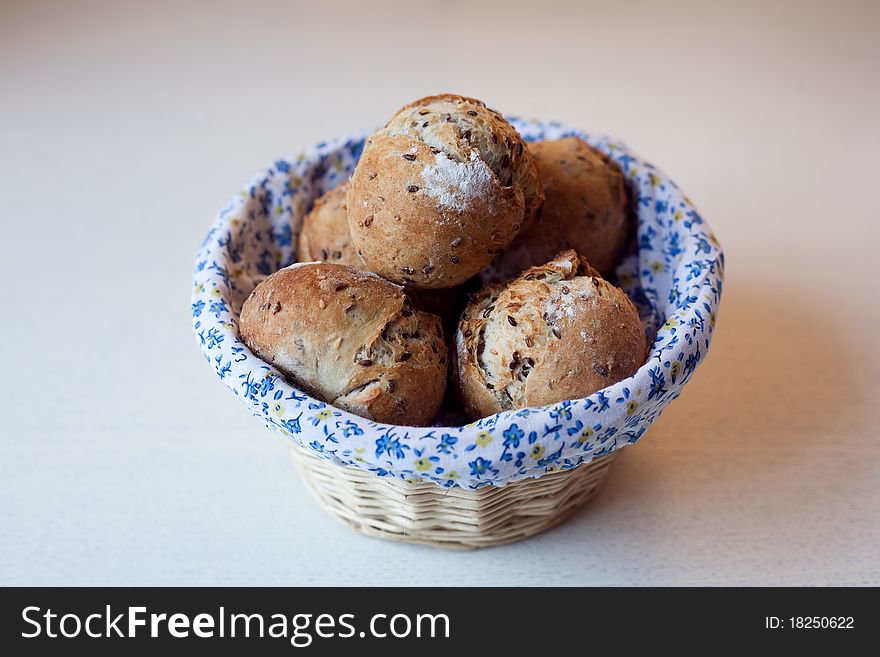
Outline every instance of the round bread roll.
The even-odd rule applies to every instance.
[[[301,262],[321,261],[347,265],[360,269],[365,268],[352,243],[349,230],[346,200],[347,190],[347,183],[343,183],[315,200],[312,210],[304,217],[297,245],[297,259]]]
[[[247,346],[262,359],[274,365],[297,385],[314,396],[335,406],[375,421],[394,424],[420,426],[431,422],[443,398],[446,382],[448,356],[439,318],[414,309],[401,288],[375,275],[343,265],[316,263],[298,263],[273,274],[255,288],[244,304],[240,318],[240,336]]]
[[[519,234],[511,246],[493,262],[491,269],[496,272],[487,279],[507,280],[516,276],[526,268],[546,262],[562,250],[573,249],[586,258],[603,276],[611,275],[628,234],[627,198],[623,174],[607,156],[575,136],[562,139],[529,143],[529,149],[534,155],[543,184],[545,197],[541,221],[530,229]]]
[[[542,186],[533,158],[517,131],[499,114],[478,100],[449,94],[424,98],[401,109],[386,126],[369,138],[348,186],[348,215],[354,247],[369,269],[395,282],[423,288],[445,288],[459,285],[482,269],[513,240],[519,231],[536,220],[543,202]]]
[[[646,340],[637,310],[624,292],[598,276],[586,260],[570,249],[544,265],[528,269],[517,279],[485,288],[464,311],[456,336],[456,372],[454,378],[465,409],[474,420],[505,410],[544,405],[585,397],[634,373],[646,360]]]

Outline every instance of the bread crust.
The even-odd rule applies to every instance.
[[[573,249],[586,258],[605,277],[612,273],[630,231],[627,196],[623,174],[607,156],[576,137],[530,143],[528,148],[534,155],[544,188],[545,200],[540,222],[519,234],[509,248],[492,263],[489,279],[505,280],[518,276],[525,268],[546,262],[562,250]]]
[[[256,355],[275,366],[296,385],[316,397],[337,407],[379,422],[402,425],[422,426],[430,424],[443,398],[446,382],[448,354],[438,317],[414,309],[401,288],[373,274],[344,265],[325,263],[299,263],[272,274],[253,291],[242,308],[239,330],[241,338]]]
[[[347,201],[347,182],[345,182],[316,199],[311,211],[304,217],[297,244],[297,259],[301,262],[323,261],[346,265],[361,269],[365,268],[352,243],[348,224]]]
[[[463,314],[456,336],[454,380],[464,408],[474,420],[505,410],[550,404],[585,397],[633,374],[646,360],[646,340],[637,310],[624,292],[601,278],[584,258],[569,250],[543,265],[527,269],[521,276],[505,284],[490,285],[479,293]]]
[[[407,105],[382,129],[369,138],[348,187],[348,214],[352,240],[358,253],[370,269],[395,282],[422,288],[445,288],[459,285],[482,269],[513,240],[522,227],[535,220],[543,201],[543,192],[534,160],[515,129],[498,114],[476,100],[448,94],[428,97]]]

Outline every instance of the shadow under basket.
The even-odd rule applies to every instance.
[[[313,496],[330,514],[351,527],[371,536],[447,548],[472,549],[514,542],[537,534],[561,522],[577,508],[597,494],[608,472],[616,452],[569,470],[562,470],[500,486],[486,486],[478,489],[446,488],[430,483],[412,483],[389,477],[384,477],[350,466],[341,466],[317,456],[312,451],[291,443],[291,456]]]

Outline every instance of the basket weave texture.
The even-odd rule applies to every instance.
[[[566,519],[572,512],[597,494],[609,470],[615,452],[573,469],[548,473],[540,477],[517,481],[503,486],[487,486],[476,489],[444,488],[431,483],[409,482],[387,477],[378,477],[369,472],[349,466],[341,466],[317,456],[310,450],[291,443],[291,456],[313,496],[330,514],[350,527],[371,536],[447,548],[469,549],[487,547],[518,541],[542,532]]]

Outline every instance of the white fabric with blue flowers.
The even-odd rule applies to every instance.
[[[289,160],[278,160],[221,210],[198,252],[192,303],[193,326],[204,356],[225,385],[267,426],[330,460],[411,481],[428,480],[445,487],[497,485],[559,469],[572,468],[637,441],[669,402],[676,398],[708,350],[722,288],[723,256],[712,232],[677,186],[652,165],[633,156],[623,144],[606,138],[592,137],[556,123],[509,119],[528,142],[577,135],[610,156],[623,170],[638,208],[637,244],[616,269],[616,281],[638,305],[651,347],[648,361],[631,377],[585,398],[543,407],[504,412],[464,426],[406,427],[372,422],[313,399],[285,380],[278,370],[255,357],[238,338],[237,319],[244,299],[263,278],[294,261],[296,240],[302,218],[317,197],[347,179],[358,160],[366,135],[320,143]]]

